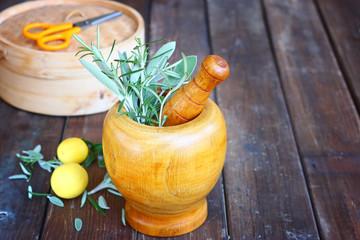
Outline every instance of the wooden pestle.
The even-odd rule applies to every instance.
[[[184,86],[165,104],[162,117],[166,114],[167,118],[164,126],[173,126],[188,122],[193,119],[201,113],[208,98],[213,89],[227,78],[229,74],[229,66],[223,58],[215,55],[210,55],[205,58],[202,63],[199,71],[195,77],[190,82]]]

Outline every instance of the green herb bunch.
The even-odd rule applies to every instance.
[[[109,56],[105,59],[99,49],[100,34],[98,27],[97,47],[91,42],[90,47],[76,35],[73,36],[83,45],[77,55],[81,53],[80,61],[85,68],[106,87],[117,96],[120,101],[118,112],[120,114],[126,114],[132,119],[142,124],[149,125],[163,126],[166,120],[166,116],[162,118],[162,114],[164,105],[176,91],[189,81],[190,76],[196,66],[197,56],[186,56],[182,52],[182,59],[171,65],[168,61],[176,47],[176,42],[171,42],[164,44],[154,55],[150,54],[148,45],[159,41],[143,44],[139,38],[135,38],[137,45],[128,57],[126,52],[118,52],[118,58],[109,63],[110,57],[114,50],[115,40],[113,44]],[[97,66],[86,61],[83,57],[90,54]]]
[[[19,153],[15,154],[21,161],[19,164],[23,174],[18,174],[7,177],[12,180],[26,179],[28,183],[33,175],[32,170],[37,162],[41,168],[49,172],[63,164],[55,157],[51,160],[46,161],[41,151],[41,145],[37,145],[34,149],[30,150],[22,151],[23,155]],[[113,194],[122,197],[121,193],[118,191],[107,173],[106,173],[102,182],[96,187],[90,191],[85,190],[82,195],[80,209],[84,206],[87,200],[93,205],[96,210],[100,212],[103,216],[107,216],[104,210],[110,209],[106,202],[105,198],[101,195],[99,196],[97,202],[91,195],[104,189]],[[82,164],[83,167],[88,167],[94,162],[96,157],[98,160],[98,166],[102,168],[105,167],[103,160],[102,149],[102,143],[93,143],[87,140],[81,139],[89,146],[89,152],[87,158]],[[45,197],[53,204],[60,207],[64,207],[65,205],[61,199],[49,193],[42,193],[34,192],[32,186],[28,184],[27,192],[28,198],[31,199],[35,196],[41,197]],[[82,227],[82,220],[79,218],[75,218],[75,230],[80,231]],[[126,225],[125,214],[125,210],[123,207],[122,212],[122,221],[124,226]]]

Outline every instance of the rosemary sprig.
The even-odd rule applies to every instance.
[[[55,156],[53,160],[47,161],[43,160],[44,156],[40,153],[41,149],[41,145],[37,145],[33,150],[22,151],[23,155],[19,153],[15,155],[22,161],[19,164],[23,174],[18,174],[7,177],[10,179],[25,179],[29,182],[32,175],[32,169],[34,168],[34,164],[38,163],[40,167],[47,171],[51,172],[52,168],[54,169],[62,164]],[[122,197],[112,182],[107,172],[103,180],[96,188],[89,192],[89,193],[85,190],[82,196],[81,201],[80,208],[82,208],[87,200],[93,205],[96,210],[100,212],[103,216],[107,216],[104,210],[110,209],[107,204],[105,199],[101,194],[97,201],[89,195],[103,189],[107,189],[111,193],[118,196]],[[105,167],[104,160],[102,152],[102,143],[93,143],[87,140],[83,139],[89,147],[89,154],[88,158],[84,161],[83,166],[86,167],[90,165],[95,159],[96,154],[97,155],[99,167]],[[55,196],[53,196],[49,193],[39,193],[33,192],[31,185],[29,185],[27,191],[29,200],[34,196],[46,197],[51,203],[60,207],[64,207],[62,200]],[[82,227],[82,220],[76,217],[75,222],[75,230],[80,231]],[[125,219],[125,209],[122,209],[122,221],[125,227],[126,224]]]
[[[119,58],[110,63],[107,63],[114,49],[115,41],[112,46],[110,54],[106,60],[97,46],[92,43],[88,45],[77,36],[73,36],[83,45],[80,50],[76,55],[81,54],[80,61],[87,70],[101,82],[106,87],[116,95],[121,102],[118,112],[121,114],[126,114],[133,120],[146,125],[155,125],[162,126],[166,120],[166,117],[162,118],[163,107],[172,95],[182,86],[187,83],[196,65],[197,60],[197,56],[186,56],[182,52],[182,59],[171,65],[168,60],[174,52],[176,46],[176,42],[170,42],[163,45],[153,56],[149,51],[148,45],[158,41],[143,44],[140,38],[135,38],[137,45],[128,57],[126,52],[117,51]],[[84,56],[91,56],[97,67],[85,60]],[[98,27],[97,33],[99,38],[100,32]]]
[[[55,205],[59,206],[60,207],[64,207],[64,204],[58,197],[54,196],[50,195],[52,194],[42,193],[36,193],[32,191],[32,188],[29,184],[28,189],[28,198],[31,199],[32,199],[32,196],[46,196],[49,200],[49,201]]]

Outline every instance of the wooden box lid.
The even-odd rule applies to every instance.
[[[108,110],[117,99],[113,94],[104,87],[80,64],[79,59],[75,55],[81,45],[73,38],[70,46],[62,50],[51,52],[40,49],[34,40],[29,39],[22,35],[22,30],[25,25],[34,22],[44,22],[52,24],[57,24],[67,22],[76,22],[115,11],[122,11],[123,15],[115,19],[100,24],[100,48],[104,54],[109,53],[114,40],[116,40],[115,50],[130,52],[136,46],[135,37],[141,38],[144,42],[144,23],[142,17],[137,11],[126,5],[111,1],[58,0],[54,1],[32,1],[19,4],[7,9],[0,13],[0,97],[12,105],[28,111],[51,115],[81,115],[102,112]],[[92,40],[96,44],[97,35],[96,26],[85,29],[77,35],[89,44]],[[112,56],[117,58],[116,54]]]

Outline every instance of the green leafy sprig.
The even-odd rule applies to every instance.
[[[21,169],[23,173],[24,174],[18,174],[10,176],[9,179],[25,179],[29,182],[32,176],[32,172],[35,163],[38,163],[41,168],[49,172],[61,165],[64,163],[60,162],[55,156],[52,160],[46,161],[44,160],[44,156],[40,153],[41,149],[41,145],[37,145],[33,150],[22,151],[23,155],[19,153],[15,154],[22,162],[19,163]]]
[[[88,195],[91,195],[103,189],[106,189],[111,193],[118,196],[122,196],[117,190],[117,189],[114,184],[113,184],[111,179],[108,173],[106,173],[102,182],[97,186],[89,192],[88,191]]]
[[[163,45],[156,53],[151,56],[148,45],[158,41],[143,44],[139,38],[135,38],[137,45],[128,57],[126,52],[122,52],[118,51],[119,58],[110,63],[108,63],[115,46],[115,40],[112,46],[109,56],[105,59],[99,48],[100,35],[98,27],[97,34],[97,47],[92,43],[88,45],[76,35],[73,36],[83,45],[77,55],[82,54],[80,61],[85,68],[106,87],[117,96],[120,101],[118,113],[127,115],[132,119],[142,124],[162,126],[166,120],[166,116],[162,117],[163,109],[164,105],[177,90],[189,81],[190,76],[196,66],[197,56],[186,56],[182,52],[182,59],[171,65],[168,61],[177,47],[175,42],[170,42]],[[94,64],[88,62],[83,58],[86,56],[92,56]]]
[[[105,189],[109,192],[117,196],[123,197],[121,193],[120,193],[112,182],[112,181],[108,173],[106,173],[102,182],[97,186],[89,192],[85,191],[82,197],[81,204],[80,208],[81,207],[85,204],[86,200],[90,200],[88,201],[94,206],[96,210],[100,211],[101,214],[105,216],[106,215],[104,211],[104,209],[109,209],[106,202],[104,196],[100,195],[97,202],[89,195],[91,195],[101,190]],[[122,221],[124,226],[126,226],[125,215],[125,210],[123,207],[122,212]]]
[[[42,193],[37,193],[33,192],[32,188],[29,184],[28,189],[28,198],[31,199],[32,199],[32,196],[46,196],[49,200],[49,201],[55,205],[59,206],[60,207],[64,207],[64,204],[58,197],[54,196],[50,195],[52,194]]]
[[[24,179],[30,181],[32,174],[32,170],[37,162],[41,168],[50,172],[62,164],[55,156],[53,160],[47,161],[43,160],[43,156],[41,153],[41,145],[37,145],[33,150],[22,151],[23,155],[18,153],[16,155],[21,161],[19,164],[23,174],[18,174],[7,177],[10,179]],[[95,188],[88,193],[86,189],[82,195],[80,208],[82,208],[87,200],[93,205],[96,210],[100,212],[103,216],[107,216],[104,210],[110,209],[108,206],[104,197],[100,195],[97,201],[89,195],[106,188],[112,194],[122,197],[112,182],[107,172],[102,182]],[[101,143],[93,143],[87,140],[81,139],[89,146],[89,153],[85,161],[82,163],[83,167],[87,167],[98,158],[98,166],[104,168],[105,166]],[[34,193],[30,184],[27,191],[29,200],[34,196],[46,197],[53,204],[60,207],[64,207],[64,204],[61,199],[48,193]],[[80,231],[82,227],[82,220],[76,217],[75,222],[75,230]],[[126,224],[125,219],[125,209],[122,209],[122,221],[125,227]]]
[[[95,160],[97,157],[98,162],[98,166],[101,168],[105,168],[104,158],[103,156],[102,143],[93,143],[87,140],[82,138],[82,140],[86,143],[89,148],[89,152],[88,155],[84,161],[81,165],[85,168],[90,166]]]

